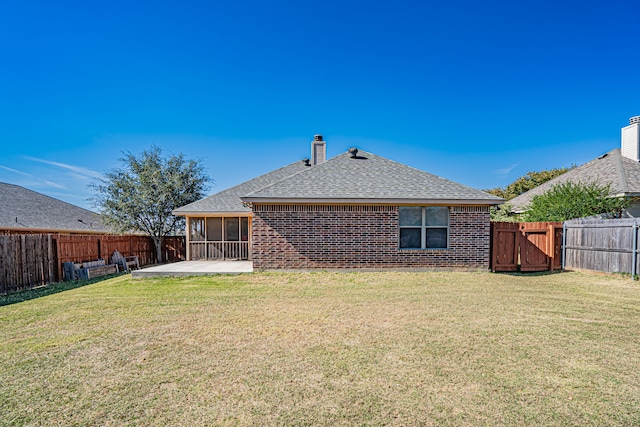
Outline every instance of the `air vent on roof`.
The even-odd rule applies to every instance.
[[[353,147],[354,148],[351,148],[347,151],[351,154],[351,158],[357,158],[358,150],[357,148]]]

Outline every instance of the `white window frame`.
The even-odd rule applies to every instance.
[[[446,206],[400,206],[398,209],[398,224],[399,228],[398,241],[398,247],[402,250],[442,250],[449,249],[450,245],[450,209]],[[420,227],[421,233],[421,245],[419,248],[415,247],[408,247],[404,248],[400,246],[400,229],[416,229]],[[428,207],[435,207],[446,208],[447,212],[447,225],[445,226],[437,225],[439,226],[430,226],[426,225],[426,212]],[[401,226],[400,223],[400,208],[421,208],[421,225]],[[427,229],[446,229],[446,247],[427,247]]]

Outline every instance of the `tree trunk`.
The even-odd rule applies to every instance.
[[[162,255],[162,247],[163,237],[152,237],[156,251],[156,261],[157,263],[161,263],[163,262]]]

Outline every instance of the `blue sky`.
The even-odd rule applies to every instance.
[[[325,136],[330,158],[354,146],[476,188],[502,187],[528,171],[581,164],[620,145],[620,130],[632,116],[640,115],[640,65],[637,3],[629,1],[589,2],[565,1],[455,1],[298,1],[58,2],[25,0],[0,4],[0,179],[85,207],[90,207],[88,184],[106,170],[118,167],[123,150],[138,153],[154,144],[167,153],[179,153],[202,162],[214,182],[211,194],[309,155],[310,141],[317,132]]]

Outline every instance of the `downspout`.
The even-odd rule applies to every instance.
[[[252,223],[253,214],[252,212],[248,218],[248,260],[252,260],[252,238],[253,234]]]

